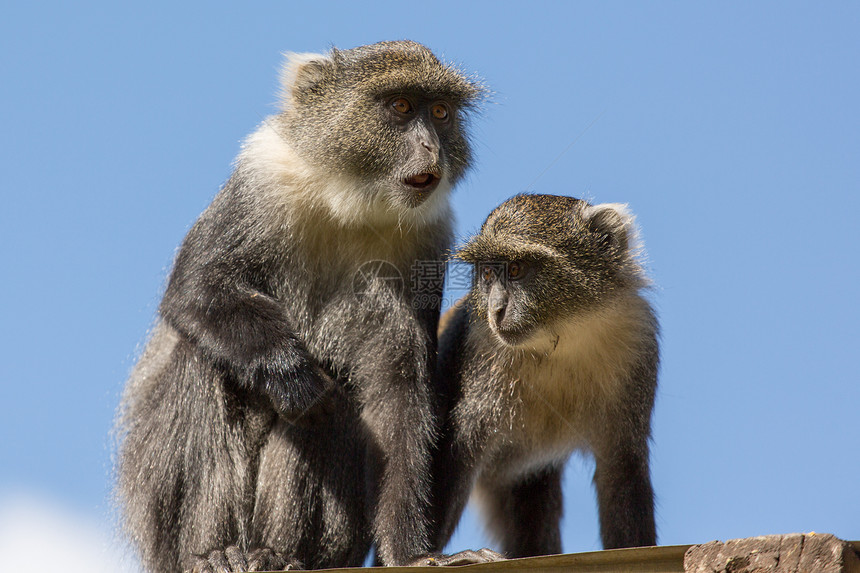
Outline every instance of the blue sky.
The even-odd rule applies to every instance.
[[[0,113],[2,308],[0,375],[0,548],[17,552],[25,538],[44,554],[62,555],[56,540],[83,532],[80,562],[104,549],[110,530],[111,424],[125,378],[151,323],[176,246],[228,176],[241,139],[275,109],[278,68],[284,51],[322,51],[390,39],[412,38],[485,79],[495,95],[474,123],[476,167],[453,197],[461,237],[475,230],[495,205],[526,189],[629,204],[641,227],[663,332],[662,368],[652,458],[660,540],[664,545],[812,530],[860,540],[857,367],[860,344],[860,258],[855,247],[860,205],[860,6],[848,2],[600,3],[336,3],[87,3],[15,3],[6,7],[0,26]],[[566,470],[563,544],[569,553],[600,548],[589,459],[577,457]],[[451,549],[486,545],[478,522],[468,514]],[[32,529],[18,527],[24,514],[35,520]]]

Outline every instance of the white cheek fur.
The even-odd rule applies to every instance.
[[[268,191],[259,199],[266,203],[263,207],[295,216],[304,209],[328,216],[329,222],[346,227],[360,227],[370,225],[394,226],[412,228],[436,224],[451,217],[449,197],[452,187],[447,176],[442,179],[433,194],[419,206],[411,208],[396,200],[393,191],[379,184],[366,184],[344,176],[334,176],[330,173],[319,173],[301,158],[277,130],[275,121],[269,118],[245,140],[237,162],[246,177],[264,180],[268,183],[259,187]]]

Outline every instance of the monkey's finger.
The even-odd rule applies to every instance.
[[[229,565],[229,571],[236,573],[244,572],[248,571],[248,564],[244,553],[236,546],[230,546],[225,549],[224,553]]]
[[[275,554],[271,549],[265,548],[259,548],[254,550],[249,554],[248,561],[248,571],[252,572],[279,569],[281,569],[273,563]]]
[[[426,555],[415,559],[407,563],[406,566],[413,567],[417,567],[438,566],[442,564],[438,562],[439,557],[445,557],[440,555],[435,554],[431,556]]]
[[[260,550],[254,550],[249,554],[248,559],[248,571],[251,572],[264,571],[266,567],[266,563],[260,554]]]
[[[487,548],[483,548],[477,551],[471,550],[466,550],[451,555],[435,557],[435,562],[430,565],[447,566],[457,566],[481,563],[486,563],[500,561],[506,559],[504,555]]]
[[[207,558],[200,556],[195,556],[191,564],[191,567],[185,570],[185,573],[214,573],[212,569],[211,565]]]
[[[230,566],[224,551],[214,550],[208,556],[208,562],[210,569],[206,570],[214,573],[228,573],[231,571]]]
[[[483,548],[478,550],[478,554],[487,562],[499,561],[508,559],[504,555],[491,549],[487,548]]]
[[[248,572],[259,571],[275,571],[291,569],[301,569],[297,561],[290,561],[281,554],[269,548],[257,548],[250,552],[248,556]]]

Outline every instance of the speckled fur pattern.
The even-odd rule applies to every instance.
[[[435,494],[440,545],[447,541],[472,490],[489,530],[509,558],[562,552],[559,527],[562,508],[561,471],[570,454],[577,451],[592,454],[597,464],[595,478],[604,548],[656,544],[652,493],[648,464],[648,444],[658,368],[658,322],[642,291],[649,285],[640,263],[641,250],[632,216],[622,205],[593,205],[566,196],[518,195],[499,206],[457,255],[477,267],[472,292],[445,315],[441,324],[438,374],[454,398],[437,461],[438,470]],[[524,336],[516,345],[502,339],[480,275],[483,263],[505,266],[516,261],[530,261],[535,271],[520,282],[496,283],[508,292],[508,308],[497,316],[510,316]]]
[[[408,281],[417,261],[441,262],[453,239],[448,194],[468,167],[471,157],[465,131],[467,113],[484,89],[415,42],[390,42],[324,54],[293,55],[285,68],[282,112],[266,119],[244,143],[233,174],[189,232],[178,251],[150,338],[127,384],[118,419],[117,497],[123,512],[124,528],[151,573],[229,569],[301,567],[316,568],[361,565],[373,543],[384,564],[402,564],[429,551],[430,450],[441,402],[433,385],[439,306],[441,286],[419,298]],[[456,114],[441,135],[436,156],[417,147],[428,123],[396,130],[386,118],[384,89],[407,93],[420,104],[430,97],[443,99]],[[441,174],[438,188],[420,201],[405,201],[402,180],[411,168]],[[402,285],[359,273],[364,264],[382,260],[404,278]],[[356,276],[365,277],[357,291]]]

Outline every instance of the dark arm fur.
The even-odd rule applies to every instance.
[[[655,397],[659,358],[658,343],[656,337],[657,324],[654,318],[654,331],[649,350],[643,354],[639,363],[630,372],[628,382],[629,399],[624,402],[621,410],[614,413],[616,419],[627,420],[627,424],[615,424],[606,428],[601,440],[593,447],[596,465],[594,480],[598,501],[601,536],[604,549],[656,545],[657,539],[654,511],[654,495],[650,477],[649,460],[650,419]]]
[[[364,328],[356,328],[356,333],[363,333],[365,339],[356,341],[358,357],[350,376],[350,382],[356,389],[368,435],[371,496],[374,500],[373,524],[379,561],[386,565],[403,565],[428,552],[429,523],[426,517],[430,486],[430,461],[428,455],[435,432],[437,399],[428,382],[435,367],[437,311],[415,312],[407,302],[383,293],[367,293],[363,302],[365,307],[378,310],[364,316]]]
[[[180,250],[159,310],[164,321],[199,348],[207,358],[241,388],[258,391],[267,396],[275,410],[289,419],[299,416],[315,404],[331,382],[295,334],[286,313],[286,305],[273,296],[269,274],[280,265],[261,247],[259,238],[251,239],[252,228],[246,212],[236,205],[231,181],[188,234]]]
[[[442,318],[440,326],[439,349],[436,378],[442,401],[441,437],[433,451],[433,491],[431,515],[433,550],[441,552],[452,535],[467,503],[474,474],[473,461],[466,453],[461,451],[455,438],[457,434],[451,414],[452,407],[461,400],[462,390],[458,382],[461,370],[466,336],[470,319],[469,305],[467,299],[460,299]]]

